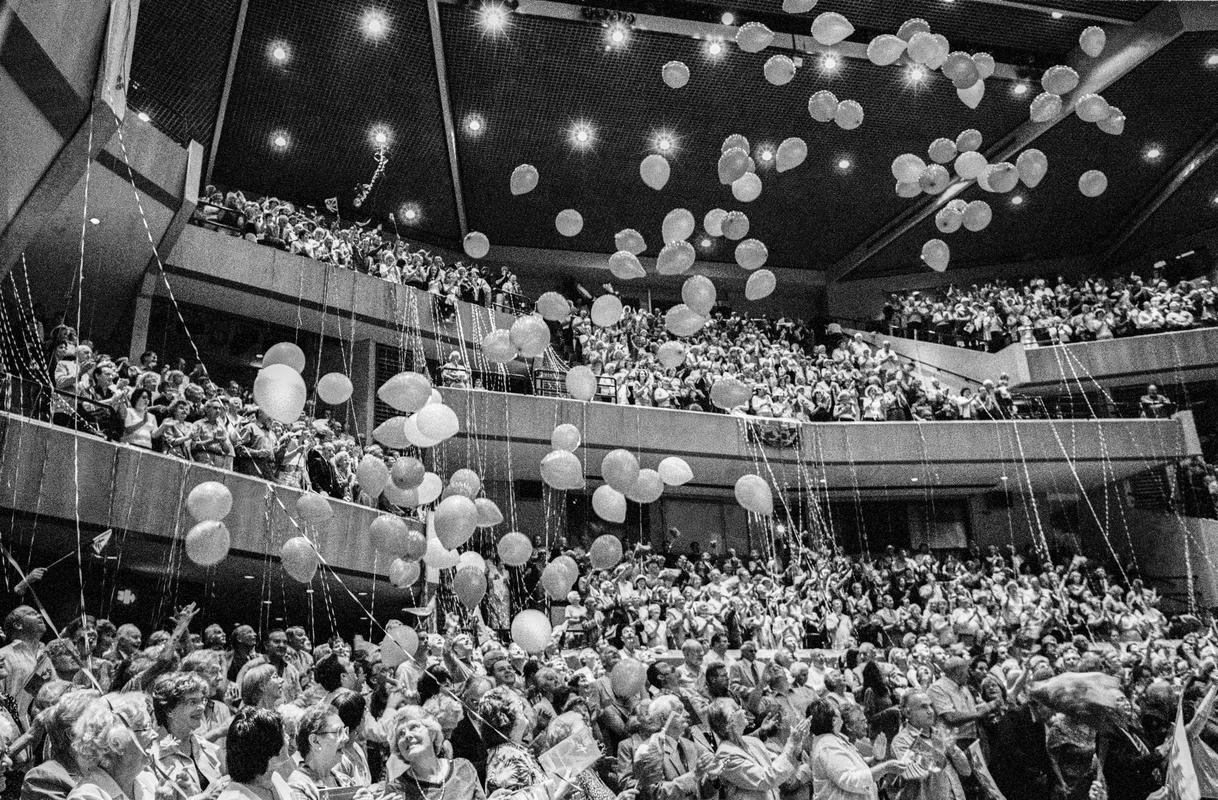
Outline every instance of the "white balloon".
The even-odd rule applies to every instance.
[[[1042,75],[1042,87],[1045,92],[1061,96],[1073,90],[1078,86],[1080,79],[1078,73],[1073,68],[1063,65],[1058,65],[1048,68]]]
[[[406,413],[416,412],[428,402],[432,388],[430,378],[424,374],[407,370],[392,377],[379,387],[377,397],[396,410]]]
[[[753,270],[764,266],[768,258],[768,249],[765,244],[756,239],[748,239],[739,243],[735,249],[735,259],[738,265],[747,270]]]
[[[911,60],[918,64],[926,65],[936,55],[938,46],[933,34],[927,30],[914,33],[909,39],[907,52]]]
[[[593,511],[601,518],[608,522],[615,523],[625,523],[626,511],[626,499],[622,493],[607,485],[600,485],[594,492],[592,498]]]
[[[360,489],[373,497],[379,497],[390,480],[390,473],[388,468],[381,459],[373,455],[364,455],[356,470],[356,476]]]
[[[780,173],[793,169],[799,166],[806,160],[808,153],[807,143],[800,137],[789,137],[781,142],[776,152],[775,159],[776,170]]]
[[[565,385],[569,394],[574,400],[589,401],[595,396],[597,388],[597,378],[590,368],[585,365],[578,365],[571,368],[565,375]]]
[[[662,233],[663,241],[667,244],[688,239],[694,232],[696,225],[695,218],[689,210],[682,208],[670,210],[662,222]]]
[[[1085,122],[1098,123],[1108,118],[1112,109],[1103,97],[1094,93],[1088,93],[1079,98],[1075,107],[1075,111],[1078,117]]]
[[[544,320],[538,315],[526,315],[516,319],[509,330],[511,341],[525,358],[535,358],[540,356],[549,345],[550,337],[549,329]]]
[[[274,345],[267,350],[262,359],[262,368],[276,364],[283,364],[288,366],[298,373],[302,373],[305,366],[305,355],[299,346],[290,342],[282,342]]]
[[[921,158],[913,154],[908,153],[896,156],[891,166],[891,172],[898,182],[916,182],[927,165]]]
[[[692,470],[684,459],[674,456],[670,456],[661,460],[657,470],[664,483],[669,486],[679,486],[689,482],[693,477]]]
[[[753,474],[747,474],[738,479],[734,487],[734,491],[737,502],[748,511],[764,516],[772,515],[773,511],[773,498],[769,484],[760,476]]]
[[[839,105],[839,101],[833,93],[827,90],[820,90],[813,94],[808,100],[808,114],[817,122],[828,122],[834,119],[836,111]]]
[[[978,75],[981,80],[986,80],[994,74],[996,67],[996,63],[994,58],[990,53],[980,52],[972,55],[974,63],[978,71]]]
[[[579,430],[575,425],[568,423],[564,423],[555,427],[551,437],[551,445],[553,450],[564,450],[570,452],[574,452],[579,446],[581,442],[581,434]]]
[[[285,572],[294,579],[302,583],[306,583],[312,580],[320,564],[320,557],[311,541],[304,536],[295,536],[286,540],[281,549],[281,562]]]
[[[1037,149],[1031,148],[1021,153],[1015,162],[1021,181],[1029,188],[1035,188],[1043,179],[1047,172],[1048,167],[1047,158],[1044,153]]]
[[[918,181],[905,183],[903,182],[897,182],[895,189],[897,196],[906,199],[916,197],[923,192]]]
[[[574,453],[564,450],[555,450],[543,457],[540,468],[540,472],[542,479],[547,485],[556,490],[565,491],[582,489],[584,485],[583,468],[581,461]]]
[[[956,89],[959,98],[965,105],[971,109],[976,109],[983,98],[985,90],[985,84],[983,80],[978,80],[971,86],[964,89]]]
[[[850,36],[854,32],[854,27],[845,16],[835,12],[824,12],[816,17],[811,27],[811,32],[814,39],[819,43],[826,46],[831,46],[839,43]]]
[[[957,51],[949,54],[942,67],[943,74],[950,79],[957,89],[965,89],[982,80],[978,67],[972,56],[962,51]]]
[[[911,18],[903,23],[897,31],[897,36],[908,43],[914,35],[920,32],[930,32],[930,25],[926,20],[919,18]]]
[[[437,538],[446,549],[454,550],[469,540],[477,528],[478,516],[477,506],[471,499],[462,495],[451,495],[441,500],[433,514],[433,523]]]
[[[504,517],[502,512],[495,502],[489,498],[479,497],[474,500],[477,510],[477,516],[478,518],[477,527],[482,528],[487,528],[496,526],[504,521]],[[472,552],[464,555],[477,555]]]
[[[549,291],[542,294],[535,303],[535,309],[541,314],[544,319],[552,321],[563,321],[571,315],[571,303],[559,293],[553,291]]]
[[[722,222],[721,227],[724,236],[729,239],[735,241],[742,239],[747,235],[750,225],[747,215],[741,211],[730,211],[725,216]]]
[[[502,562],[507,566],[518,567],[527,564],[532,555],[532,544],[528,537],[516,530],[503,535],[497,544],[497,551]]]
[[[716,301],[717,294],[713,282],[704,275],[691,275],[682,286],[682,299],[691,309],[704,316],[709,316]]]
[[[963,225],[968,231],[979,232],[989,225],[992,219],[992,210],[988,203],[982,200],[974,200],[967,204],[963,217]]]
[[[304,409],[307,395],[307,390],[300,373],[287,364],[272,364],[259,370],[255,379],[253,389],[254,398],[260,409],[270,418],[284,424],[295,423]]]
[[[732,376],[724,376],[715,381],[711,388],[710,399],[715,406],[726,411],[747,404],[752,396],[752,392],[746,384]]]
[[[610,294],[598,296],[593,302],[590,315],[593,323],[601,327],[608,327],[614,325],[621,319],[623,312],[623,304],[618,296]]]
[[[930,58],[924,63],[930,70],[938,70],[945,62],[949,54],[950,49],[950,45],[946,37],[941,34],[932,34],[935,46]]]
[[[426,436],[418,429],[416,415],[412,415],[406,419],[403,427],[407,438],[414,446],[421,448],[428,448],[436,446],[440,440]]]
[[[928,149],[928,155],[933,162],[940,164],[946,164],[951,162],[957,155],[957,147],[954,141],[941,137],[932,142]]]
[[[656,261],[657,272],[662,275],[674,275],[683,273],[693,266],[696,259],[696,253],[692,244],[687,241],[682,240],[671,242],[663,247]]]
[[[747,153],[751,149],[749,141],[746,137],[738,133],[734,133],[726,137],[721,145],[721,154],[726,152],[734,148],[739,148]]]
[[[497,329],[488,334],[482,341],[483,356],[491,363],[502,364],[512,361],[517,356],[517,348],[511,341],[509,329]]]
[[[459,430],[459,422],[455,412],[445,404],[428,404],[414,416],[417,427],[420,433],[429,438],[444,441],[455,435]]]
[[[867,48],[867,57],[874,64],[878,66],[887,66],[896,62],[906,51],[906,42],[899,37],[891,34],[882,34],[872,39]]]
[[[474,259],[480,259],[485,257],[489,253],[490,245],[489,239],[484,234],[475,231],[467,234],[463,240],[463,248],[465,253],[470,257]]]
[[[747,151],[738,147],[733,147],[723,152],[719,159],[717,168],[720,182],[725,185],[729,185],[742,176],[750,171],[750,166],[753,162]]]
[[[942,208],[936,213],[935,222],[937,228],[941,233],[949,234],[958,231],[963,224],[963,210],[956,208],[949,203]]]
[[[839,103],[834,113],[834,121],[842,130],[852,130],[857,128],[863,123],[864,113],[862,106],[856,100],[846,100]]]
[[[955,148],[958,153],[962,153],[979,150],[983,142],[982,134],[977,129],[966,129],[959,134],[955,141]]]
[[[389,418],[373,429],[372,434],[374,439],[381,444],[392,449],[401,450],[407,449],[411,444],[406,436],[404,426],[406,417],[400,416],[395,416]]]
[[[918,185],[922,192],[933,195],[938,194],[945,190],[951,181],[951,177],[946,167],[940,164],[929,164],[919,177]]]
[[[676,341],[667,341],[660,345],[657,351],[657,358],[666,369],[675,369],[685,362],[687,351],[683,343]]]
[[[1085,54],[1093,58],[1098,57],[1103,51],[1106,45],[1106,34],[1104,30],[1097,26],[1090,26],[1082,31],[1079,38],[1079,45]]]
[[[222,521],[215,520],[198,522],[187,533],[185,539],[185,548],[188,556],[193,563],[206,567],[216,565],[226,557],[230,549],[231,539],[230,532]]]
[[[774,34],[767,26],[758,22],[749,22],[737,29],[736,42],[742,51],[756,53],[762,51],[773,42]]]
[[[960,154],[957,158],[955,164],[955,168],[958,175],[962,178],[969,180],[977,178],[986,167],[988,163],[985,157],[980,153],[976,151],[969,151]]]
[[[950,259],[950,250],[947,244],[941,239],[931,239],[924,244],[921,253],[921,258],[933,271],[942,272],[946,270]]]
[[[1106,176],[1102,171],[1093,169],[1083,173],[1080,177],[1079,182],[1079,188],[1081,193],[1085,196],[1091,198],[1097,197],[1105,192],[1108,185],[1108,180]]]
[[[582,216],[576,209],[564,209],[557,214],[555,221],[556,228],[561,235],[568,237],[574,237],[580,233],[584,224]]]
[[[1029,109],[1030,118],[1033,122],[1042,123],[1050,121],[1060,115],[1063,105],[1061,97],[1055,94],[1045,92],[1038,95],[1032,102]]]
[[[632,490],[624,494],[626,498],[638,504],[649,504],[655,502],[661,497],[665,485],[657,471],[652,469],[644,468],[639,471],[638,478]]]
[[[609,257],[608,266],[613,275],[621,280],[627,280],[644,277],[646,273],[637,256],[626,250],[621,250]]]
[[[783,0],[782,8],[784,12],[792,14],[799,14],[806,13],[816,6],[818,0]]]
[[[625,493],[631,490],[637,481],[640,470],[640,466],[636,456],[628,450],[621,448],[610,451],[601,460],[601,472],[603,480],[610,486],[620,492]]]
[[[795,63],[791,58],[785,55],[776,55],[770,57],[766,62],[763,68],[763,73],[767,81],[773,85],[778,86],[785,85],[791,81],[795,74]]]
[[[533,165],[527,164],[521,164],[516,167],[511,174],[510,183],[510,190],[513,195],[520,195],[525,194],[533,190],[538,184],[539,178],[539,174],[537,170]]]
[[[640,175],[644,183],[649,187],[657,191],[662,189],[667,183],[671,174],[671,169],[669,163],[661,154],[650,154],[644,158],[640,165]]]
[[[426,505],[431,503],[440,497],[443,489],[443,482],[439,475],[433,472],[427,472],[424,476],[423,480],[417,490],[420,505]]]
[[[706,323],[707,319],[698,314],[683,303],[675,305],[665,314],[665,328],[674,335],[681,337],[691,336],[703,327]]]
[[[712,237],[718,237],[723,235],[722,224],[728,213],[722,209],[716,208],[711,210],[704,216],[703,225],[704,230]]]
[[[680,61],[672,60],[663,65],[662,70],[662,78],[665,84],[673,89],[680,89],[687,85],[690,79],[690,71],[687,65]]]
[[[1013,190],[1019,181],[1019,173],[1017,167],[1009,162],[1001,162],[994,164],[988,165],[978,179],[978,183],[987,191],[998,193],[1005,193]]]
[[[746,283],[745,294],[747,300],[754,301],[761,299],[770,295],[776,289],[776,278],[773,272],[767,269],[760,269],[750,275]]]
[[[762,184],[760,178],[754,173],[748,172],[732,183],[731,187],[734,198],[741,202],[751,202],[759,197],[762,189]]]
[[[1121,110],[1114,106],[1110,106],[1108,116],[1104,119],[1098,121],[1097,126],[1100,130],[1111,135],[1119,135],[1123,133],[1126,120],[1125,116]]]
[[[349,400],[353,392],[353,385],[347,376],[338,372],[331,372],[321,377],[317,384],[316,389],[317,396],[328,405],[341,405]]]
[[[232,510],[233,498],[230,489],[222,483],[215,481],[205,481],[198,484],[191,489],[186,499],[186,506],[191,516],[198,522],[219,521],[226,517]]]
[[[615,248],[620,251],[626,251],[636,256],[645,251],[646,247],[645,241],[641,234],[636,230],[628,228],[620,231],[615,235]]]

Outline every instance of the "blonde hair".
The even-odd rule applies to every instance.
[[[416,721],[421,722],[428,730],[431,736],[433,750],[439,755],[445,742],[445,734],[439,722],[420,706],[416,705],[406,705],[397,710],[389,722],[387,731],[388,735],[388,742],[391,754],[399,754],[397,742],[407,722]]]
[[[91,701],[73,727],[74,742],[73,746],[79,766],[85,772],[96,767],[108,768],[123,755],[136,731],[150,729],[152,724],[148,696],[138,692],[126,692],[108,695]]]

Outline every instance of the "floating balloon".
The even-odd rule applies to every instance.
[[[621,318],[623,313],[623,306],[621,300],[616,295],[606,294],[596,298],[592,305],[590,316],[594,324],[603,327],[609,327],[616,324]]]
[[[228,555],[231,539],[230,534],[224,523],[218,520],[207,520],[196,523],[187,533],[185,539],[185,547],[187,555],[192,562],[200,566],[209,567],[219,563]]]
[[[489,252],[490,244],[488,237],[480,232],[474,231],[467,234],[463,240],[463,247],[464,251],[470,258],[477,259],[485,258]]]
[[[625,493],[627,499],[639,504],[649,504],[658,500],[662,495],[664,488],[664,483],[656,470],[645,468],[639,470],[638,479],[631,491]]]
[[[674,275],[683,273],[693,266],[696,259],[696,253],[692,245],[688,241],[680,240],[666,244],[662,249],[656,261],[657,272],[662,275]]]
[[[307,583],[311,581],[320,565],[320,558],[313,544],[305,536],[297,536],[287,539],[281,549],[281,562],[285,572],[294,579],[302,583]]]
[[[922,191],[919,183],[917,181],[906,183],[898,182],[895,187],[895,191],[898,197],[906,199],[912,198],[918,196]]]
[[[767,516],[773,514],[773,499],[770,487],[764,479],[755,474],[747,474],[740,477],[735,485],[734,491],[737,502],[748,511],[763,516]]]
[[[813,94],[808,100],[808,113],[816,122],[828,122],[834,119],[839,103],[837,97],[831,92],[827,90],[820,90]]]
[[[263,368],[276,364],[286,365],[296,372],[301,373],[304,369],[306,361],[303,351],[296,344],[289,342],[280,342],[269,348],[263,356],[262,363]]]
[[[748,139],[739,133],[734,133],[725,138],[721,146],[721,154],[734,148],[738,148],[746,152],[750,151],[750,144]]]
[[[745,296],[747,300],[754,301],[762,299],[770,295],[776,289],[776,278],[773,272],[767,269],[760,269],[749,276],[745,288]]]
[[[932,34],[935,46],[930,58],[924,63],[930,70],[939,70],[945,62],[950,52],[950,45],[946,37],[940,34]]]
[[[958,231],[963,224],[963,210],[953,206],[949,203],[942,208],[936,213],[935,222],[937,228],[941,233],[950,234]]]
[[[941,137],[932,142],[928,149],[928,155],[931,160],[939,164],[946,164],[951,162],[957,155],[957,147],[954,141]]]
[[[914,154],[906,153],[896,157],[891,166],[891,172],[898,182],[917,182],[921,174],[927,165],[923,160]]]
[[[596,538],[592,543],[589,549],[589,558],[593,569],[600,570],[611,569],[619,563],[623,556],[623,547],[619,538],[611,534],[605,534]]]
[[[994,58],[990,53],[980,52],[972,55],[973,61],[978,71],[978,76],[980,80],[986,80],[994,74],[996,67],[996,63]]]
[[[511,633],[512,641],[519,646],[527,653],[542,653],[548,645],[552,630],[550,622],[542,612],[536,610],[528,609],[518,613],[513,620],[511,626]]]
[[[542,294],[535,303],[535,307],[544,319],[552,321],[562,321],[569,317],[571,310],[570,302],[560,294],[551,290]]]
[[[568,393],[574,400],[589,401],[595,396],[597,387],[597,379],[589,367],[582,365],[578,365],[569,369],[565,376],[565,385]]]
[[[1070,92],[1078,86],[1080,79],[1078,74],[1073,68],[1063,65],[1058,65],[1049,68],[1043,73],[1041,83],[1045,92],[1060,96]]]
[[[392,586],[400,589],[404,589],[414,585],[420,576],[421,570],[418,561],[409,561],[399,558],[391,562],[388,572],[388,578]]]
[[[491,363],[501,364],[506,363],[514,359],[517,353],[516,345],[512,344],[509,329],[496,329],[482,339],[482,349],[484,357]]]
[[[976,109],[979,105],[984,96],[985,86],[984,81],[978,80],[968,88],[956,90],[959,98],[965,105],[971,109]]]
[[[748,172],[732,183],[731,187],[734,198],[741,202],[751,202],[759,197],[762,190],[762,184],[760,178],[754,173]]]
[[[935,57],[938,49],[938,45],[933,35],[928,31],[920,31],[913,34],[908,41],[907,51],[910,59],[916,63],[925,65]]]
[[[613,523],[624,523],[626,515],[626,503],[625,496],[620,492],[606,484],[597,487],[592,496],[592,504],[594,512],[603,520]]]
[[[452,586],[454,593],[462,604],[469,609],[476,608],[486,595],[487,585],[485,571],[481,571],[475,567],[470,566],[459,568],[453,579]]]
[[[908,43],[916,33],[923,32],[930,33],[930,25],[926,20],[919,18],[911,18],[903,23],[898,30],[897,37]]]
[[[839,103],[834,113],[834,121],[842,130],[852,130],[858,128],[863,122],[864,114],[862,106],[857,102],[853,100],[846,100]]]
[[[933,195],[939,194],[945,190],[951,181],[951,177],[946,167],[940,164],[930,164],[922,172],[918,180],[918,185],[922,192]]]
[[[660,345],[657,351],[657,358],[666,369],[675,369],[684,363],[687,355],[687,350],[683,343],[676,341],[667,341]]]
[[[1078,117],[1085,122],[1097,123],[1108,118],[1112,109],[1103,97],[1094,93],[1088,93],[1079,98],[1075,107],[1075,111]]]
[[[533,550],[531,542],[528,537],[519,532],[514,531],[505,534],[497,544],[497,551],[502,562],[508,566],[515,567],[524,566],[531,559]]]
[[[381,497],[389,504],[401,508],[415,508],[418,504],[417,491],[413,490],[404,490],[399,488],[391,481],[383,490]]]
[[[611,451],[604,456],[601,463],[601,474],[606,483],[618,492],[624,493],[630,491],[638,479],[640,467],[637,458],[628,450],[620,448]]]
[[[662,78],[665,84],[673,89],[680,89],[687,85],[690,79],[690,71],[687,65],[680,61],[674,60],[664,64],[662,68]]]
[[[364,455],[356,470],[356,477],[361,490],[375,498],[381,494],[390,480],[389,470],[381,459],[373,455]]]
[[[749,172],[752,160],[747,151],[741,148],[731,148],[720,155],[717,169],[720,182],[725,185],[729,185]]]
[[[427,505],[439,498],[443,488],[443,482],[439,475],[433,472],[427,472],[422,482],[417,490],[419,499],[421,505]]]
[[[445,548],[436,536],[432,535],[427,538],[427,547],[422,561],[434,570],[441,570],[453,568],[459,563],[459,555],[456,551]]]
[[[627,280],[644,277],[646,273],[636,255],[626,250],[619,250],[610,257],[608,262],[611,273],[620,280]]]
[[[669,309],[665,316],[665,328],[674,335],[681,337],[691,336],[703,327],[708,320],[691,309],[682,302]]]
[[[774,34],[767,26],[758,22],[748,22],[737,30],[736,41],[738,47],[745,52],[754,53],[760,52],[769,46],[774,38]]]
[[[1021,181],[1029,188],[1035,188],[1046,175],[1048,167],[1047,158],[1044,153],[1037,149],[1032,148],[1022,152],[1016,160],[1016,165]]]
[[[1061,97],[1057,95],[1045,92],[1038,95],[1032,102],[1029,110],[1030,118],[1033,122],[1042,123],[1051,121],[1061,114],[1063,105]]]
[[[233,503],[233,498],[230,490],[223,484],[216,481],[206,481],[198,484],[192,488],[186,499],[187,510],[196,521],[218,521],[224,519],[231,511]]]
[[[955,164],[956,173],[962,178],[967,179],[976,179],[988,165],[986,158],[980,153],[976,151],[968,151],[960,154],[957,158]]]
[[[583,466],[579,459],[571,452],[564,450],[555,450],[543,457],[540,467],[540,472],[542,479],[547,485],[556,490],[563,491],[582,489],[584,485]]]
[[[776,170],[780,173],[793,169],[799,166],[806,160],[808,153],[807,143],[801,138],[797,137],[789,137],[781,142],[776,152],[775,159]]]
[[[617,697],[624,700],[642,695],[646,687],[646,679],[647,667],[640,662],[632,658],[624,658],[615,665],[610,675],[610,682],[612,690]]]
[[[722,231],[724,236],[730,240],[737,241],[744,238],[748,233],[750,225],[747,215],[741,211],[730,211],[725,216],[722,223]]]
[[[297,421],[304,408],[307,391],[301,375],[290,366],[283,364],[273,364],[259,370],[255,379],[253,391],[255,401],[263,412],[273,420],[286,424],[291,424]]]
[[[401,416],[395,416],[389,418],[373,429],[372,434],[375,441],[390,449],[403,450],[409,447],[411,443],[405,433],[404,425],[406,417]]]
[[[1005,193],[1013,190],[1019,181],[1019,173],[1016,165],[1009,162],[1000,162],[995,164],[988,165],[979,177],[978,182],[981,187],[987,191],[998,193]]]
[[[748,239],[739,243],[735,249],[735,259],[738,265],[745,269],[751,270],[763,267],[768,258],[768,249],[765,244],[756,239]]]
[[[657,191],[662,189],[667,183],[671,174],[671,168],[668,161],[660,154],[650,154],[644,158],[640,165],[640,175],[644,183],[649,187]]]
[[[777,55],[769,57],[763,68],[763,73],[767,81],[773,85],[778,86],[787,85],[793,78],[796,70],[794,61],[786,55]]]
[[[442,440],[427,435],[421,432],[418,426],[418,415],[416,414],[406,418],[403,428],[408,441],[416,447],[421,448],[430,448],[436,446]]]
[[[388,405],[398,411],[408,413],[416,412],[424,407],[430,398],[432,387],[430,379],[422,373],[407,371],[393,376],[378,389],[377,396]]]
[[[1104,30],[1097,26],[1090,26],[1083,30],[1079,38],[1079,45],[1085,54],[1093,58],[1098,57],[1103,51],[1106,45],[1106,34]]]
[[[992,219],[992,210],[988,203],[982,200],[974,200],[967,204],[963,217],[963,225],[968,231],[979,232],[989,225]]]
[[[454,549],[464,544],[473,534],[478,524],[478,513],[476,505],[471,499],[462,495],[452,495],[441,500],[434,513],[434,524],[436,535],[442,545],[448,549]]]
[[[921,260],[935,272],[945,272],[950,259],[950,250],[947,244],[941,239],[931,239],[924,244],[921,253]]]
[[[723,209],[716,208],[707,212],[703,221],[703,226],[706,233],[713,237],[723,236],[722,224],[727,214]]]
[[[825,12],[818,15],[813,22],[811,29],[812,36],[819,43],[826,46],[831,46],[839,43],[849,37],[854,31],[854,27],[845,16],[835,12]]]
[[[449,487],[458,493],[470,499],[474,499],[480,492],[482,488],[482,481],[476,472],[468,468],[459,468],[453,472],[449,480]]]
[[[347,376],[338,372],[331,372],[322,376],[316,386],[316,393],[319,399],[329,405],[340,405],[346,402],[351,397],[353,390],[353,385]]]
[[[743,382],[731,376],[724,376],[715,381],[710,392],[710,400],[718,408],[727,411],[740,406],[747,405],[752,395],[750,388]]]
[[[555,220],[555,227],[560,234],[566,237],[573,237],[579,234],[582,230],[584,224],[582,216],[576,209],[564,209],[557,214]]]
[[[414,417],[418,430],[423,436],[442,442],[454,436],[459,430],[459,422],[455,412],[445,404],[429,404],[419,411]]]
[[[636,256],[645,251],[646,247],[645,241],[641,234],[636,230],[628,228],[620,231],[615,235],[615,246],[618,251],[626,251]]]
[[[983,142],[983,138],[981,133],[975,129],[966,129],[959,134],[955,141],[955,149],[960,154],[967,152],[979,150]]]
[[[537,169],[533,166],[529,164],[521,164],[514,169],[511,175],[510,182],[510,190],[513,195],[523,195],[533,190],[538,185],[539,177]]]
[[[1102,171],[1092,169],[1082,174],[1079,179],[1079,188],[1081,193],[1086,197],[1093,198],[1103,194],[1106,189],[1108,184],[1108,180],[1106,176]]]
[[[783,0],[782,8],[784,12],[792,14],[799,14],[806,13],[816,6],[818,0]]]
[[[957,51],[949,54],[942,67],[943,74],[950,79],[957,89],[965,89],[971,87],[981,79],[979,70],[972,56],[962,51]]]
[[[683,208],[678,208],[668,212],[663,221],[662,226],[663,241],[667,244],[688,239],[693,233],[696,226],[695,218],[691,212]]]
[[[406,555],[407,539],[412,530],[404,519],[392,514],[383,514],[372,521],[369,527],[369,538],[375,551],[403,559]],[[421,532],[415,531],[419,538],[423,538]]]
[[[661,460],[657,470],[664,483],[669,486],[681,486],[693,479],[692,470],[684,459],[674,456],[670,456]]]
[[[552,449],[573,452],[580,446],[581,440],[581,435],[579,430],[575,425],[568,423],[564,423],[555,427],[551,437],[551,443]]]
[[[1108,116],[1104,119],[1097,121],[1097,127],[1104,132],[1113,135],[1119,135],[1123,133],[1126,120],[1125,116],[1120,109],[1114,106],[1110,106]]]
[[[307,522],[318,523],[324,522],[333,516],[333,510],[325,496],[312,492],[305,492],[297,499],[296,506],[298,515]]]
[[[686,280],[682,287],[682,298],[691,309],[704,316],[709,316],[716,301],[717,294],[713,282],[704,275],[693,275]]]
[[[392,627],[387,630],[387,635],[381,642],[379,646],[382,664],[389,669],[395,669],[408,659],[413,657],[419,646],[419,639],[417,633],[412,629],[398,623],[397,627]]]
[[[525,358],[535,358],[541,356],[549,346],[550,340],[549,328],[540,316],[529,315],[517,318],[510,327],[510,337],[512,342]]]
[[[906,41],[892,34],[881,34],[873,39],[867,46],[867,57],[874,64],[878,66],[887,66],[893,64],[906,52]]]

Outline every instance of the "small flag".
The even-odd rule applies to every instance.
[[[94,555],[100,557],[103,551],[107,546],[113,534],[112,529],[107,529],[92,539],[92,548]]]
[[[1166,766],[1165,785],[1149,796],[1148,800],[1200,800],[1201,794],[1192,752],[1183,718],[1183,696],[1178,708]],[[1207,751],[1201,756],[1211,758]]]
[[[336,197],[325,199],[326,208],[333,213],[338,213],[338,198]]]

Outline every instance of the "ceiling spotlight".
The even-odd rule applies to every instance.
[[[1207,56],[1204,63],[1208,67],[1218,67],[1218,52],[1213,52]]]
[[[773,160],[774,155],[772,150],[765,148],[760,151],[760,160],[767,163]]]
[[[611,23],[607,30],[606,36],[610,46],[615,47],[619,47],[623,45],[627,42],[629,29],[625,23],[619,21]]]
[[[287,135],[282,132],[277,132],[272,135],[271,143],[277,150],[283,150],[287,148],[289,143]]]
[[[370,136],[373,143],[379,148],[384,147],[388,144],[389,138],[389,132],[385,127],[377,126],[371,130]]]
[[[853,165],[852,160],[846,157],[841,157],[836,163],[837,170],[842,173],[847,173],[852,169]]]
[[[495,33],[503,31],[506,27],[508,19],[508,9],[499,3],[489,2],[483,4],[479,11],[479,22],[485,31]]]
[[[1218,193],[1216,193],[1211,199],[1211,203],[1215,206],[1218,206]]]
[[[1059,11],[1052,11],[1051,14],[1051,18],[1055,20],[1059,20],[1063,18],[1064,14]]]
[[[706,50],[708,54],[713,57],[717,57],[723,54],[724,46],[721,40],[715,39],[708,42]]]
[[[1028,83],[1024,81],[1020,81],[1013,84],[1011,88],[1011,94],[1017,97],[1021,97],[1025,95],[1030,91],[1030,87]]]
[[[736,21],[734,15],[730,12],[724,12],[721,18],[722,24],[729,26],[734,25]]]
[[[709,237],[703,237],[700,242],[700,246],[705,249],[707,249],[711,247],[713,243]]]
[[[1011,197],[1010,200],[1011,205],[1016,206],[1021,206],[1024,202],[1024,196],[1017,194]]]
[[[366,34],[372,38],[380,38],[384,36],[388,29],[388,23],[384,14],[379,11],[373,10],[369,10],[363,15],[362,22],[362,26]]]
[[[907,85],[913,87],[919,87],[925,84],[929,77],[929,71],[924,65],[916,63],[911,63],[905,69],[904,74],[904,78]]]
[[[585,149],[591,146],[594,138],[594,132],[590,124],[583,122],[576,122],[570,130],[570,138],[572,143],[576,148]]]
[[[408,224],[412,224],[418,222],[421,216],[420,208],[415,203],[404,203],[399,209],[399,217],[402,222]]]
[[[100,219],[96,218],[97,217],[93,217],[89,219],[90,224],[95,225],[101,224],[100,223]]]
[[[999,480],[1003,482],[1009,481],[1008,476],[1002,475],[1004,476],[1000,476]]]
[[[655,145],[656,149],[663,153],[667,153],[671,151],[674,145],[672,137],[667,134],[661,134],[656,138]]]
[[[271,59],[278,64],[284,64],[289,59],[290,53],[286,45],[281,42],[276,42],[272,44],[269,53]]]
[[[915,483],[919,482],[920,478],[916,476],[914,476],[910,478],[911,482]]]
[[[150,121],[150,117],[148,113],[144,111],[139,111],[136,117],[141,121],[146,123]]]
[[[480,114],[472,113],[466,116],[464,126],[466,131],[471,135],[480,135],[485,128],[485,123],[483,118]]]
[[[253,575],[247,575],[249,574],[242,576],[247,580],[253,580],[255,576]]]
[[[827,53],[822,55],[819,61],[820,70],[822,74],[834,74],[840,70],[842,63],[840,57],[832,53]]]
[[[1143,154],[1146,161],[1156,161],[1162,157],[1163,153],[1162,149],[1158,145],[1152,144],[1146,147]]]

